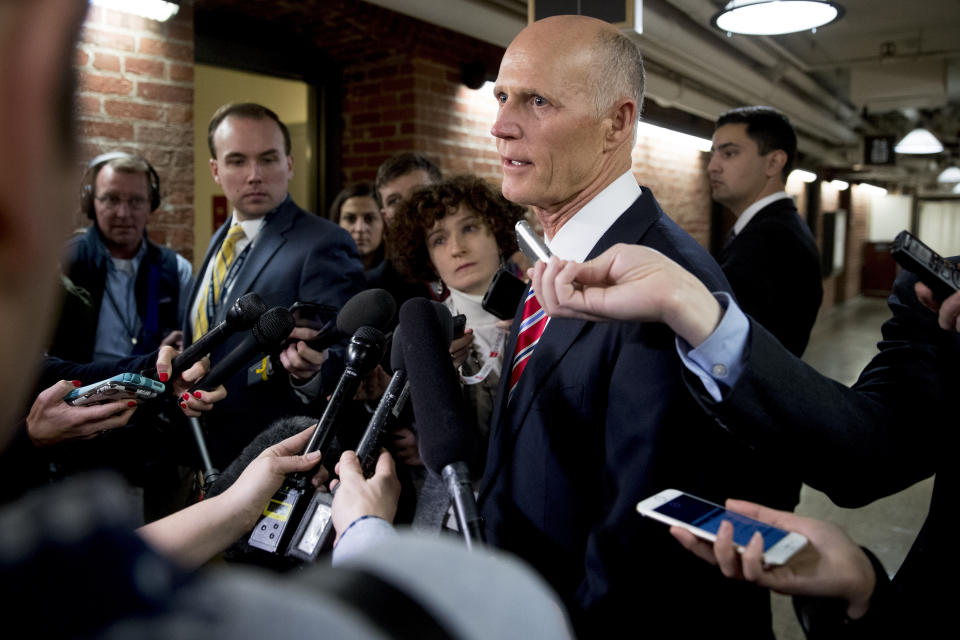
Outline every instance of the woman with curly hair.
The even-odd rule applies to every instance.
[[[481,436],[487,436],[494,398],[501,372],[504,344],[511,320],[502,321],[481,308],[481,301],[501,265],[519,276],[519,269],[504,259],[518,250],[513,225],[524,216],[525,209],[508,201],[477,176],[466,175],[452,178],[414,192],[397,213],[391,226],[389,252],[397,269],[411,279],[438,283],[435,292],[450,292],[443,300],[453,314],[465,314],[467,331],[475,336],[467,358],[460,368],[462,381],[471,389],[468,395],[476,404],[477,428]]]

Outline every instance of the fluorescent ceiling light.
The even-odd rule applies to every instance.
[[[960,183],[960,167],[956,166],[952,166],[943,170],[939,175],[937,179],[939,183]]]
[[[638,124],[638,135],[655,138],[665,143],[681,146],[707,152],[711,151],[712,145],[711,140],[683,133],[670,129],[644,122]]]
[[[91,4],[127,13],[162,22],[169,20],[179,11],[179,5],[175,2],[171,2],[164,0],[90,0]]]
[[[826,25],[842,17],[844,11],[842,6],[834,2],[826,0],[732,0],[710,20],[715,27],[725,32],[747,35],[775,35],[810,30]]]
[[[874,197],[881,197],[887,195],[887,190],[883,188],[873,185],[866,183],[862,183],[858,186],[862,191],[866,191],[869,196]]]
[[[839,191],[845,190],[849,188],[849,183],[845,181],[834,179],[836,180],[831,180],[829,184],[835,188]]]
[[[795,169],[789,174],[788,179],[792,178],[796,180],[800,180],[801,182],[808,183],[815,181],[817,177],[815,173],[800,169]]]
[[[916,128],[906,135],[900,142],[895,145],[895,152],[901,154],[933,154],[943,152],[943,147],[939,140],[928,130],[924,128]]]

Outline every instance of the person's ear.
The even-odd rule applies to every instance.
[[[621,98],[609,109],[605,123],[605,150],[610,150],[619,147],[625,142],[629,144],[632,140],[635,125],[638,118],[637,103],[629,98]]]
[[[771,178],[780,176],[787,160],[787,155],[785,151],[780,149],[775,149],[768,154],[767,159],[766,173],[767,177]]]

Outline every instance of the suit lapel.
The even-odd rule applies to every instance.
[[[591,324],[583,320],[560,318],[550,320],[519,380],[512,399],[508,403],[509,373],[502,374],[498,390],[497,403],[492,424],[488,457],[481,489],[481,497],[491,485],[490,480],[509,456],[510,446],[526,419],[534,400],[543,387],[545,381],[557,366],[561,366],[563,357],[580,334]],[[591,260],[619,242],[639,242],[650,227],[662,213],[649,189],[643,188],[642,193],[634,202],[614,223],[601,238],[588,255]],[[523,311],[522,304],[515,315],[507,348],[504,355],[505,373],[511,367],[516,345],[518,328],[522,318]]]
[[[261,274],[268,263],[286,241],[285,234],[292,225],[297,209],[296,205],[288,198],[262,227],[241,267],[227,297],[220,306],[216,315],[215,322],[219,323],[225,318],[226,313],[239,297],[252,290],[254,282]]]

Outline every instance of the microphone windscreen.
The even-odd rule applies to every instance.
[[[234,326],[238,329],[244,329],[252,326],[267,310],[266,305],[260,296],[254,292],[249,292],[238,299],[233,307],[228,311],[226,318],[229,326]]]
[[[277,306],[263,313],[251,329],[258,344],[265,346],[272,346],[277,345],[287,337],[296,325],[293,316],[286,308]]]
[[[473,422],[469,418],[459,381],[449,353],[449,340],[433,303],[425,298],[413,298],[404,303],[400,312],[400,326],[402,334],[403,358],[409,381],[421,458],[428,468],[438,474],[450,463],[472,460],[475,442],[470,427]]]
[[[453,340],[454,327],[452,314],[448,307],[441,302],[437,301],[432,301],[437,318],[441,328],[441,332],[448,344]]]
[[[346,335],[353,335],[360,327],[367,326],[373,327],[385,331],[396,313],[396,304],[393,297],[384,289],[373,288],[359,292],[344,304],[337,317],[337,330]]]
[[[390,362],[391,373],[401,369],[405,369],[403,357],[403,338],[402,338],[399,326],[392,332]]]

